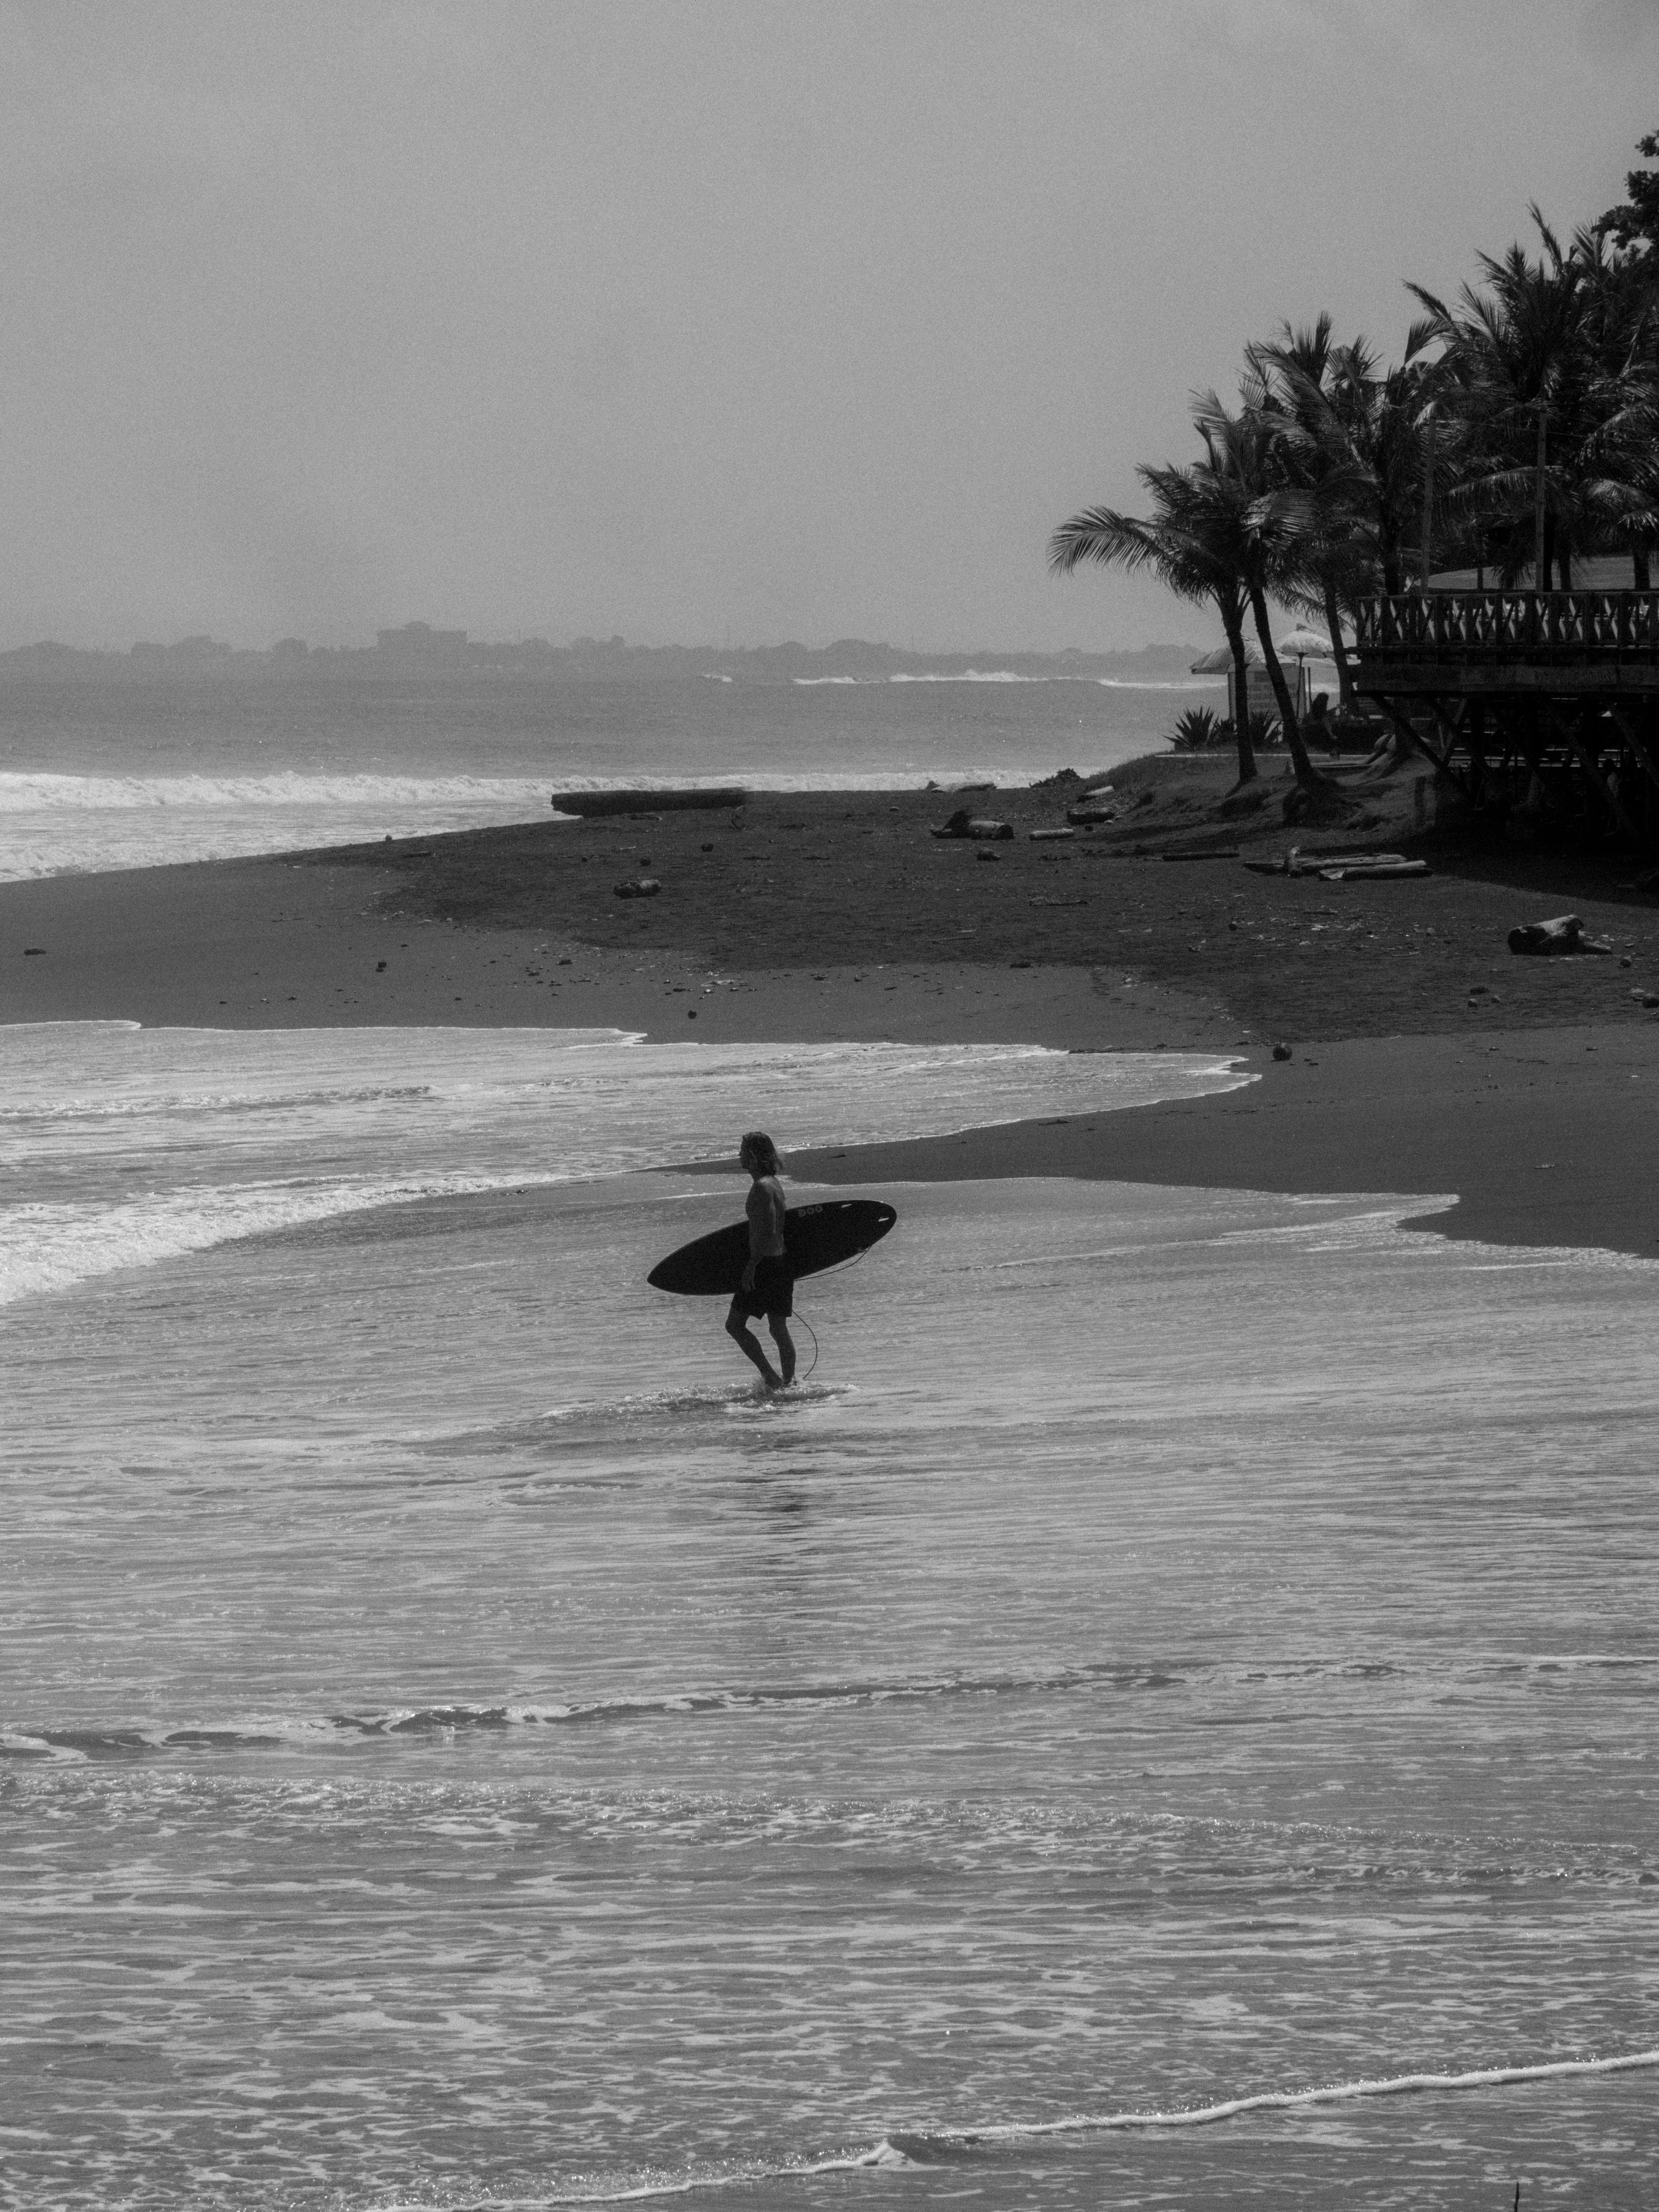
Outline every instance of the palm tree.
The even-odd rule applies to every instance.
[[[1273,642],[1267,597],[1296,599],[1307,589],[1318,527],[1310,495],[1288,484],[1278,448],[1284,428],[1258,400],[1260,386],[1247,378],[1240,410],[1231,414],[1212,392],[1196,397],[1194,418],[1206,447],[1206,459],[1198,471],[1213,487],[1212,496],[1218,515],[1224,515],[1235,571],[1249,604],[1298,784],[1310,787],[1327,784],[1307,752],[1286,680]]]
[[[1315,526],[1308,551],[1316,587],[1304,597],[1307,611],[1323,619],[1332,643],[1341,707],[1352,710],[1354,684],[1342,632],[1343,608],[1376,586],[1376,564],[1367,519],[1373,480],[1359,458],[1360,441],[1352,419],[1370,367],[1362,340],[1346,349],[1331,344],[1332,317],[1322,312],[1312,326],[1297,331],[1286,322],[1276,343],[1249,347],[1246,356],[1255,381],[1256,404],[1281,418],[1278,454],[1288,483],[1309,495]]]
[[[1380,373],[1377,357],[1363,337],[1333,350],[1327,393],[1333,417],[1355,472],[1352,487],[1358,536],[1353,549],[1359,573],[1353,597],[1380,586],[1384,592],[1396,596],[1405,589],[1410,545],[1421,510],[1424,488],[1430,467],[1431,412],[1442,395],[1422,353],[1430,338],[1427,324],[1419,323],[1409,329],[1401,362]]]
[[[1596,451],[1613,466],[1603,477],[1600,501],[1604,542],[1631,551],[1636,588],[1649,589],[1650,553],[1659,539],[1659,275],[1650,257],[1620,255],[1611,246],[1612,228],[1605,220],[1574,241],[1585,268],[1583,337],[1594,365],[1591,386],[1607,410]]]
[[[1234,664],[1236,711],[1233,719],[1240,787],[1257,777],[1248,714],[1248,659],[1243,626],[1246,601],[1230,503],[1217,498],[1218,487],[1202,464],[1185,469],[1168,465],[1139,466],[1136,472],[1152,502],[1151,516],[1138,519],[1102,506],[1085,509],[1058,526],[1049,543],[1049,565],[1055,573],[1068,574],[1085,562],[1152,572],[1176,594],[1195,604],[1212,603],[1218,612]]]
[[[1454,388],[1474,446],[1463,482],[1449,495],[1448,505],[1497,529],[1498,566],[1511,577],[1524,565],[1529,524],[1535,590],[1571,589],[1572,560],[1610,543],[1647,544],[1653,522],[1653,447],[1659,407],[1653,295],[1608,255],[1603,231],[1580,231],[1565,250],[1534,207],[1543,250],[1534,263],[1517,242],[1501,258],[1480,257],[1486,289],[1465,286],[1455,310],[1419,286],[1410,288],[1429,312],[1429,332],[1444,348],[1440,371]]]

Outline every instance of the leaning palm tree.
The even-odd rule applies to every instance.
[[[1328,783],[1308,756],[1291,693],[1272,638],[1267,598],[1298,599],[1309,586],[1318,523],[1308,493],[1288,484],[1278,447],[1283,428],[1260,403],[1260,383],[1247,377],[1241,410],[1231,413],[1212,392],[1197,396],[1193,417],[1206,446],[1206,460],[1194,473],[1208,483],[1219,538],[1227,544],[1251,614],[1298,785],[1317,787]]]
[[[1248,657],[1243,629],[1246,598],[1231,517],[1224,512],[1202,464],[1184,470],[1171,465],[1139,466],[1136,472],[1152,502],[1150,516],[1139,519],[1102,506],[1085,509],[1058,527],[1049,543],[1049,565],[1055,573],[1068,574],[1085,562],[1151,573],[1178,596],[1195,604],[1212,603],[1221,620],[1234,665],[1237,710],[1233,718],[1240,787],[1257,777],[1248,710]]]

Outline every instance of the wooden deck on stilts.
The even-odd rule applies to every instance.
[[[1646,849],[1659,845],[1659,592],[1477,592],[1446,590],[1367,599],[1357,608],[1354,678],[1358,694],[1376,705],[1395,729],[1462,787],[1476,807],[1514,814],[1518,822],[1615,840]]]

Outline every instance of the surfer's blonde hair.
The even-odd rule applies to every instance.
[[[754,1164],[766,1175],[775,1175],[781,1170],[781,1159],[773,1139],[763,1131],[756,1130],[745,1133],[740,1140],[739,1158],[744,1164]]]

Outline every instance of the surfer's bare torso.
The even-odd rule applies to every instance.
[[[787,1203],[776,1176],[768,1175],[754,1180],[744,1205],[750,1235],[750,1265],[744,1274],[744,1288],[752,1286],[755,1263],[763,1258],[781,1258],[786,1251],[785,1224]]]

